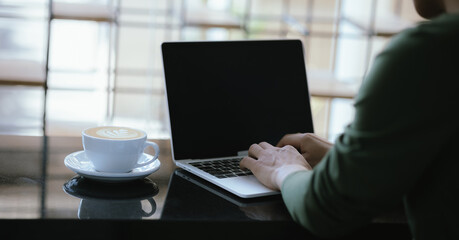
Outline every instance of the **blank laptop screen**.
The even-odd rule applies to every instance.
[[[274,40],[270,41],[199,42],[177,42],[163,43],[162,48],[173,148],[175,160],[211,158],[229,156],[236,156],[237,152],[247,150],[251,144],[266,141],[274,145],[287,133],[313,132],[313,128],[302,43],[298,40]]]

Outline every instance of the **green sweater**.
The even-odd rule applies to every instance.
[[[377,215],[391,210],[403,201],[410,229],[415,239],[459,239],[459,23],[459,14],[445,14],[435,19],[405,31],[392,39],[386,49],[378,55],[355,100],[356,111],[354,120],[337,140],[334,146],[312,171],[301,171],[290,174],[285,180],[282,187],[282,195],[289,212],[296,221],[318,236],[327,237],[341,236],[367,224]]]

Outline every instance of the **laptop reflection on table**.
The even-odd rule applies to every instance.
[[[178,169],[172,174],[161,219],[166,220],[172,220],[176,219],[187,220],[221,220],[236,221],[241,220],[292,221],[280,195],[275,195],[258,198],[240,198],[184,170]]]

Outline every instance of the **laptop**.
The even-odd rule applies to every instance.
[[[239,162],[247,153],[251,144],[266,141],[274,146],[286,133],[313,132],[313,127],[302,42],[298,40],[251,40],[244,41],[166,42],[162,44],[162,50],[166,92],[170,124],[172,158],[176,165],[242,198],[249,198],[280,194],[262,185],[249,170],[239,169]]]

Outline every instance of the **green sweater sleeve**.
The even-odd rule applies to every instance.
[[[433,161],[442,156],[444,162],[451,160],[444,156],[445,143],[452,140],[457,131],[457,117],[443,117],[451,115],[451,110],[445,103],[457,101],[454,95],[457,89],[457,83],[451,84],[451,77],[456,75],[459,37],[456,30],[449,36],[448,19],[443,18],[407,31],[395,37],[387,47],[375,60],[355,100],[356,113],[353,121],[336,141],[334,146],[313,171],[302,171],[293,173],[286,178],[282,187],[283,199],[290,213],[294,219],[316,235],[324,237],[334,237],[346,234],[369,223],[374,216],[395,207],[407,197],[429,204],[421,195],[422,184],[433,165]],[[436,191],[447,190],[440,185],[431,187]],[[458,16],[453,21],[457,30]]]

